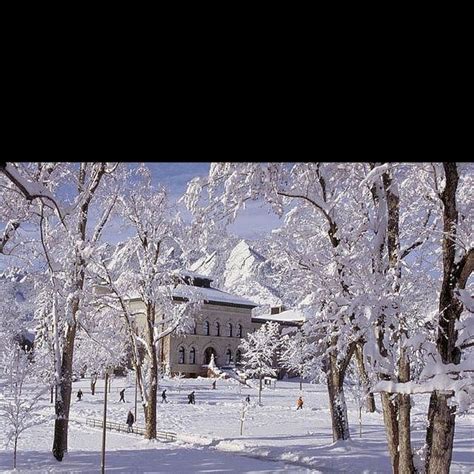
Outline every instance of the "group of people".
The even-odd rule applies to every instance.
[[[188,404],[195,404],[195,393],[193,390],[188,396]],[[161,396],[162,396],[162,403],[168,403],[166,392],[166,389],[164,389]]]
[[[193,390],[188,396],[188,404],[195,404],[195,393]],[[119,392],[120,396],[119,403],[121,402],[126,403],[125,396],[125,388]],[[168,390],[164,389],[161,395],[162,399],[162,403],[168,403],[166,392]],[[77,397],[79,401],[82,399],[83,393],[81,389],[79,389],[77,393]],[[212,383],[212,389],[216,389],[216,382],[215,379]]]
[[[188,404],[195,404],[195,391],[192,391],[188,396]],[[119,392],[120,396],[119,402],[123,402],[126,403],[125,398],[125,388]],[[297,399],[297,410],[303,408],[303,400],[301,396]],[[162,403],[168,403],[166,392],[168,390],[164,389],[161,395],[162,397]],[[77,394],[77,397],[79,401],[82,399],[83,393],[80,388]],[[250,395],[247,395],[246,399],[245,399],[247,403],[250,403]],[[212,385],[215,390],[215,380]],[[128,425],[128,418],[127,423]],[[128,413],[131,414],[131,412]]]
[[[188,404],[195,404],[195,391],[192,391],[188,396]],[[125,398],[125,388],[119,392],[120,396],[119,402],[123,402],[126,403]],[[297,410],[303,408],[303,400],[301,396],[297,399]],[[168,390],[164,389],[161,395],[162,397],[162,403],[168,403],[166,392]],[[82,399],[83,393],[80,388],[77,394],[77,397],[79,401]],[[250,403],[250,395],[247,395],[246,399],[245,399],[247,403]],[[214,390],[216,382],[214,381],[212,385]],[[127,425],[129,418],[131,417],[127,417]],[[131,413],[129,411],[129,416]],[[133,418],[133,413],[132,416]],[[132,423],[133,425],[133,420]]]
[[[125,398],[125,389],[124,389],[119,392],[120,393],[120,397],[119,402],[122,402],[126,403]],[[77,393],[77,398],[79,402],[82,399],[83,395],[83,393],[80,387]]]
[[[133,425],[135,421],[135,417],[130,409],[127,416],[126,424],[128,425],[128,432],[133,432]],[[188,404],[195,404],[195,391],[192,391],[188,396]],[[301,395],[297,400],[297,410],[302,409],[304,403]],[[120,397],[119,402],[123,402],[126,403],[125,398],[125,389],[120,391]],[[162,393],[162,403],[168,403],[166,392],[165,388]],[[83,393],[81,389],[79,389],[77,395],[79,401],[82,399]],[[245,401],[250,405],[250,395],[246,395]],[[216,380],[212,384],[212,388],[215,389],[216,385]]]

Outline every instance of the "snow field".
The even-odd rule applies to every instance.
[[[262,406],[258,406],[258,390],[241,385],[232,380],[217,380],[217,390],[212,390],[210,379],[199,378],[178,380],[160,379],[160,392],[166,387],[169,404],[158,399],[158,430],[173,431],[178,434],[178,442],[151,442],[132,434],[107,432],[107,448],[106,469],[121,472],[316,472],[391,473],[381,413],[363,413],[362,439],[359,436],[358,407],[348,398],[349,418],[352,440],[333,444],[326,388],[322,385],[303,384],[304,408],[296,412],[296,400],[301,393],[298,381],[278,381],[276,388],[265,388],[262,394]],[[86,417],[102,419],[104,380],[98,380],[94,397],[90,391],[90,381],[86,378],[73,383],[73,397],[70,416],[69,452],[62,463],[56,463],[51,454],[54,422],[33,428],[20,439],[18,464],[19,472],[100,472],[101,430],[84,426]],[[474,471],[474,456],[471,451],[474,444],[473,415],[457,418],[455,442],[451,472],[457,473]],[[124,423],[129,409],[134,410],[134,391],[133,378],[117,377],[113,379],[108,399],[107,420]],[[412,423],[414,427],[413,442],[415,451],[421,448],[425,437],[427,398],[420,396],[415,398]],[[252,399],[245,418],[242,437],[240,435],[240,420],[243,401],[248,393]],[[0,454],[0,468],[4,471],[11,467],[11,449]],[[187,396],[193,389],[196,393],[196,405],[188,405]],[[137,410],[138,425],[145,424],[140,405]],[[119,402],[119,392],[124,386],[126,403]],[[52,412],[52,406],[46,398],[43,410]],[[76,395],[80,387],[85,394],[79,402]]]

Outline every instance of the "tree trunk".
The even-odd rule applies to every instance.
[[[13,468],[16,469],[17,459],[17,448],[18,436],[15,436],[14,445],[14,449],[13,464]]]
[[[398,432],[399,454],[399,469],[401,473],[411,474],[415,472],[413,461],[413,455],[411,445],[411,424],[410,420],[411,406],[411,397],[407,394],[398,394]],[[401,348],[401,353],[399,363],[399,373],[398,380],[402,383],[410,381],[410,364],[405,352],[405,348]]]
[[[260,376],[259,379],[259,405],[261,405],[261,401],[262,385],[262,376]]]
[[[366,407],[367,411],[368,412],[373,413],[376,411],[375,398],[373,393],[371,392],[370,391],[367,395],[367,402],[366,400],[367,405]]]
[[[396,399],[396,395],[385,392],[382,391],[381,398],[384,422],[386,431],[388,448],[392,466],[393,474],[399,474],[399,457],[398,444],[399,440],[397,414],[398,410]],[[393,401],[390,398],[395,397]]]
[[[358,344],[355,349],[355,354],[357,365],[359,372],[360,378],[362,382],[366,396],[367,411],[371,413],[375,412],[376,407],[375,402],[374,393],[370,392],[369,385],[369,381],[366,369],[363,360],[363,350],[362,345]]]
[[[455,261],[456,251],[455,247],[458,219],[458,212],[456,202],[456,194],[459,178],[456,163],[447,162],[443,164],[446,178],[446,184],[441,196],[444,208],[443,213],[443,280],[440,294],[437,342],[437,348],[443,364],[460,364],[461,350],[456,346],[458,333],[456,327],[463,308],[462,304],[458,301],[454,293],[457,287],[464,289],[468,278],[474,266],[472,259],[472,248],[456,265]],[[455,408],[448,405],[448,400],[454,394],[433,391],[431,395],[428,416],[429,425],[426,438],[427,450],[425,466],[427,474],[448,474],[451,462],[455,425]]]
[[[337,360],[335,356],[329,356],[329,369],[327,373],[327,384],[328,388],[330,409],[334,441],[350,439],[349,426],[348,424],[347,409],[343,387],[343,375],[337,365]]]
[[[300,391],[302,391],[302,381],[300,377]]]
[[[147,404],[145,408],[145,439],[156,439],[157,433],[156,425],[157,423],[157,403],[158,381],[158,364],[156,346],[154,342],[155,307],[151,305],[147,305],[147,342],[148,348],[147,352],[150,358],[149,362],[148,385],[148,389]]]
[[[157,431],[156,427],[157,423],[157,394],[158,390],[157,379],[157,366],[155,362],[150,368],[150,372],[149,379],[150,385],[149,389],[148,402],[147,406],[145,408],[145,439],[155,439],[157,435]]]
[[[409,395],[383,393],[382,399],[389,451],[394,473],[410,474],[414,472],[413,457],[411,446],[411,433],[410,418],[411,404]],[[382,178],[387,202],[387,232],[386,232],[389,268],[393,270],[396,278],[393,290],[395,295],[399,295],[400,291],[401,272],[400,255],[400,231],[399,226],[400,198],[398,194],[397,185],[390,171],[383,174]],[[394,306],[398,322],[399,334],[395,333],[392,337],[399,344],[400,352],[398,363],[398,382],[410,382],[410,365],[403,346],[404,339],[408,336],[404,317],[399,311],[398,300]],[[385,349],[381,354],[386,353]],[[386,320],[382,316],[382,321]]]
[[[53,455],[58,461],[62,461],[65,452],[67,452],[68,438],[68,425],[72,386],[72,368],[74,345],[76,330],[76,324],[68,325],[63,352],[61,370],[61,380],[59,386],[59,391],[55,406],[55,412],[56,416],[53,446]]]
[[[425,468],[427,474],[449,474],[449,472],[452,456],[452,451],[455,427],[455,407],[448,407],[448,401],[451,395],[447,395],[434,391],[431,395],[428,415],[429,423],[426,440],[427,444],[427,451]]]

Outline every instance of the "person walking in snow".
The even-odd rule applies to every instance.
[[[130,409],[129,410],[126,423],[127,423],[128,427],[128,432],[132,432],[132,427],[135,420],[134,421],[134,416]]]
[[[162,404],[163,402],[167,403],[166,389],[164,389],[162,393]]]
[[[212,388],[215,389],[216,389],[216,381],[215,379],[212,383]]]
[[[194,391],[192,392],[188,395],[188,404],[195,404],[195,392]]]
[[[125,387],[124,389],[120,391],[120,397],[119,402],[124,401],[122,402],[126,403],[125,400],[124,395],[125,391]]]
[[[250,404],[250,395],[247,395],[246,399],[245,399],[248,404]]]
[[[297,401],[297,410],[303,408],[303,400],[301,396],[300,396]]]
[[[78,401],[80,401],[83,395],[83,393],[81,389],[79,389],[79,392],[78,390],[77,395]]]

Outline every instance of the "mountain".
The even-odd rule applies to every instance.
[[[0,309],[3,319],[3,326],[0,330],[0,332],[8,330],[12,333],[23,334],[27,340],[33,340],[35,323],[34,320],[34,311],[35,289],[31,276],[24,271],[16,267],[12,267],[0,272]]]
[[[264,242],[240,240],[237,243],[233,242],[209,253],[192,264],[190,270],[213,278],[212,286],[249,299],[260,305],[273,306],[282,305],[282,296],[279,289],[278,269],[274,268],[271,263],[263,254],[265,247]]]

